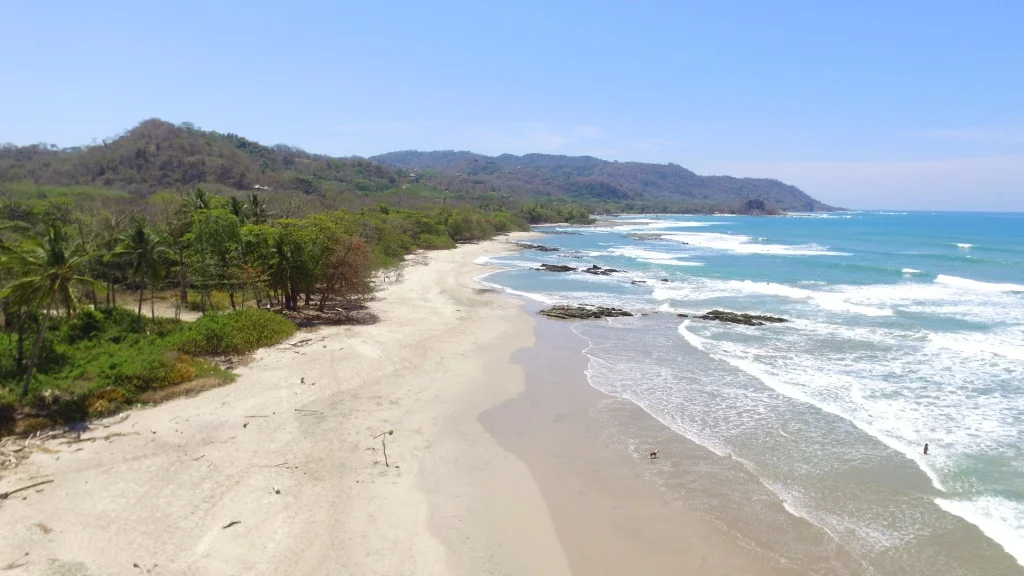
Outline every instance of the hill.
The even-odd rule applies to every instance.
[[[0,146],[0,192],[43,197],[54,193],[96,197],[116,193],[140,200],[162,190],[184,191],[199,185],[214,193],[229,196],[258,190],[270,196],[288,195],[302,198],[323,208],[352,207],[383,201],[396,206],[416,207],[449,203],[517,209],[529,204],[576,205],[591,212],[715,212],[770,213],[780,210],[832,210],[795,187],[773,180],[699,175],[673,164],[663,165],[628,162],[610,162],[591,157],[574,157],[537,154],[491,157],[465,152],[396,152],[370,158],[342,158],[312,153],[287,145],[267,146],[235,134],[201,130],[188,123],[177,125],[151,118],[120,135],[89,146],[61,148],[52,145]]]
[[[477,183],[491,185],[505,193],[555,197],[561,196],[622,205],[628,212],[631,205],[665,205],[674,208],[666,211],[741,209],[745,206],[761,206],[790,211],[829,211],[834,209],[811,197],[796,187],[773,179],[741,178],[726,176],[702,176],[672,163],[664,165],[635,162],[611,162],[588,156],[576,157],[540,154],[488,156],[460,151],[442,151],[432,152],[402,151],[371,157],[372,161],[411,170],[429,171],[451,176],[466,177]]]
[[[28,182],[38,186],[85,186],[114,189],[144,196],[162,189],[188,188],[200,184],[219,186],[232,190],[293,190],[313,195],[384,192],[395,187],[402,180],[401,171],[358,158],[336,158],[310,153],[286,145],[266,146],[237,135],[200,130],[187,123],[176,125],[152,118],[117,137],[92,146],[60,149],[46,145],[0,147],[0,183]]]

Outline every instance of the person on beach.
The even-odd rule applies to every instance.
[[[923,453],[924,455],[928,455],[929,452],[929,448],[928,443],[926,443],[924,444]]]

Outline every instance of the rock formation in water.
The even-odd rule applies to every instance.
[[[732,323],[750,326],[762,326],[766,324],[772,324],[788,322],[788,320],[784,318],[765,315],[755,315],[743,313],[738,313],[720,310],[716,309],[706,313],[698,318],[706,320],[712,320]]]
[[[579,306],[557,305],[539,312],[540,314],[551,318],[562,319],[596,319],[610,317],[629,317],[634,315],[631,312],[615,308],[599,306]]]
[[[544,264],[540,264],[538,270],[553,272],[567,272],[576,271],[577,268],[565,265]]]
[[[521,242],[517,242],[516,244],[521,247],[526,249],[535,250],[543,252],[556,252],[561,250],[556,247],[551,247],[543,245],[537,244],[533,244]]]
[[[612,268],[603,268],[595,264],[588,268],[582,270],[583,272],[591,274],[605,276],[609,276],[614,273],[623,272],[625,271]]]

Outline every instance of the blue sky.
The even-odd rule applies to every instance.
[[[1024,210],[1024,2],[587,2],[208,2],[52,2],[0,0],[0,142],[76,145],[111,136],[151,116],[244,135],[265,143],[289,143],[317,153],[366,156],[401,149],[466,149],[487,154],[541,152],[679,164],[701,173],[777,177],[829,203],[859,208]]]

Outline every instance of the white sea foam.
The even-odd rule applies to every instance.
[[[836,213],[805,212],[792,212],[786,214],[786,217],[823,219],[848,219],[852,217],[850,214]]]
[[[691,332],[687,328],[691,322],[690,320],[685,320],[680,326],[678,330],[679,332],[690,345],[702,351],[706,351],[703,344],[704,340]]]
[[[988,454],[1011,458],[1006,449],[1024,443],[1020,414],[1024,414],[1024,399],[1012,385],[1024,376],[1020,350],[1024,349],[1024,330],[1019,326],[987,333],[921,334],[896,330],[823,324],[803,321],[773,332],[770,341],[743,343],[705,338],[695,334],[687,321],[678,330],[688,343],[746,372],[778,392],[841,417],[916,463],[937,489],[955,494],[978,489],[973,480],[963,478],[957,471],[962,458]],[[988,495],[960,501],[951,495],[938,503],[946,510],[974,523],[1020,561],[1024,557],[1021,536],[1024,531],[1024,505]],[[932,442],[932,454],[924,458],[919,445],[926,441]],[[694,327],[706,331],[714,328],[698,324]]]
[[[743,254],[762,254],[796,256],[848,256],[848,253],[832,251],[827,248],[814,244],[797,245],[795,246],[775,244],[767,244],[754,241],[750,236],[719,233],[697,233],[679,232],[663,235],[662,239],[680,242],[700,248],[726,251]]]
[[[1001,283],[992,283],[939,274],[933,282],[955,287],[962,290],[966,290],[984,292],[1024,292],[1024,285],[1019,284]]]
[[[921,274],[924,273],[920,270],[915,269],[911,268],[903,268],[901,271],[902,273],[908,275]]]
[[[473,279],[483,286],[503,292],[511,295],[525,298],[550,305],[560,303],[558,299],[546,294],[528,292],[516,290],[483,280],[487,276],[500,271],[500,270],[477,277]]]
[[[670,253],[655,251],[626,246],[617,246],[608,250],[608,254],[628,257],[638,259],[646,258],[651,259],[665,259],[684,258],[689,256],[685,254]]]
[[[997,331],[984,332],[932,333],[928,335],[929,345],[940,349],[956,351],[973,357],[987,358],[992,355],[1000,356],[1014,360],[1024,362],[1024,330],[1018,327]]]
[[[641,262],[659,265],[678,266],[693,266],[697,267],[705,265],[700,262],[685,261],[680,259],[691,257],[687,254],[661,252],[636,248],[627,246],[617,246],[608,250],[608,254],[623,256],[635,259]]]
[[[593,226],[574,228],[570,230],[592,234],[597,233],[649,232],[654,232],[676,228],[700,228],[724,224],[720,222],[679,221],[661,220],[645,221],[633,220],[629,220],[620,225],[610,226]]]
[[[743,350],[740,346],[708,341],[687,330],[688,322],[679,326],[679,333],[692,345],[752,376],[780,394],[810,405],[850,422],[891,448],[917,463],[930,479],[935,488],[941,490],[945,489],[941,480],[934,470],[927,466],[917,448],[917,444],[903,441],[879,429],[873,424],[852,414],[836,403],[822,399],[809,392],[807,384],[811,384],[810,389],[814,390],[814,384],[830,383],[829,389],[853,389],[851,379],[835,373],[831,374],[821,372],[821,366],[800,366],[797,371],[787,371],[785,376],[777,377],[764,366],[743,356],[750,356],[751,350]],[[846,380],[839,386],[838,380]],[[798,360],[790,357],[787,361]]]
[[[704,262],[684,261],[669,259],[639,259],[642,262],[661,265],[680,266],[688,266],[697,267],[704,266]]]
[[[963,518],[981,529],[984,534],[1002,546],[1020,565],[1024,566],[1024,503],[1016,502],[992,496],[983,496],[969,500],[957,500],[942,498],[934,500],[940,507],[947,512]]]
[[[847,312],[870,316],[889,316],[894,313],[891,309],[868,306],[850,302],[842,292],[837,292],[800,288],[778,283],[763,283],[746,280],[742,281],[732,280],[723,281],[700,279],[694,279],[683,285],[661,286],[654,288],[652,297],[657,300],[675,299],[688,300],[696,299],[700,300],[726,296],[739,296],[755,294],[781,297],[796,300],[807,300],[824,309],[839,312]]]
[[[500,256],[482,256],[475,259],[474,264],[485,266],[496,266],[508,269],[523,268],[529,269],[538,267],[538,263],[530,261],[513,259],[512,257],[499,255]]]
[[[960,248],[965,249],[969,249],[973,247],[973,244],[967,243],[956,243],[955,245]]]

